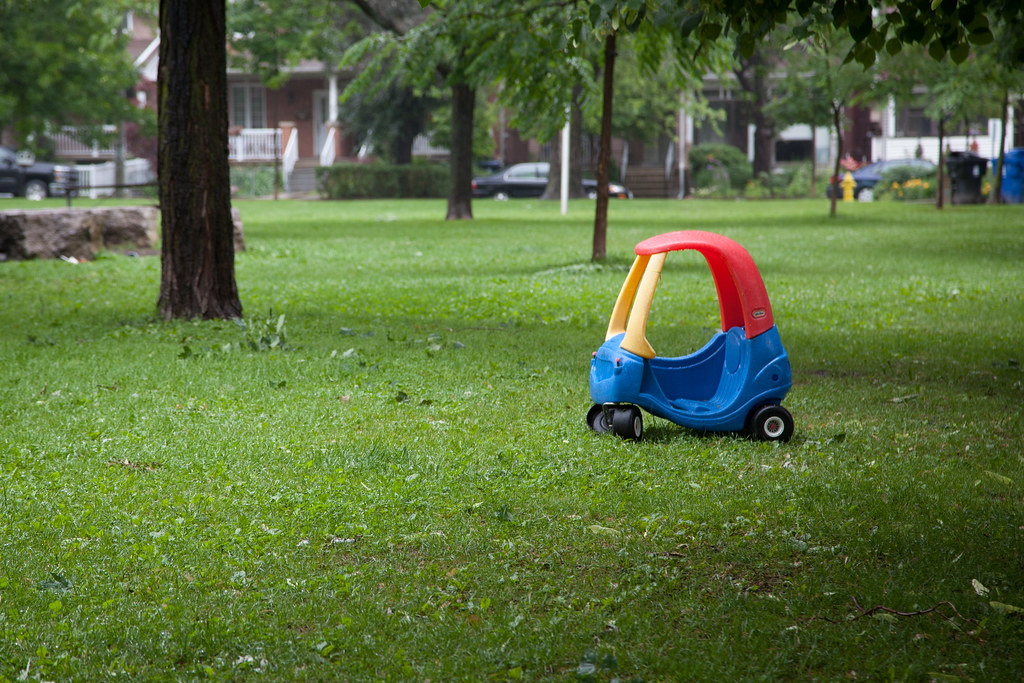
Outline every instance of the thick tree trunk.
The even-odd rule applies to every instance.
[[[234,254],[228,157],[225,0],[196,3],[185,0],[161,0],[159,11],[160,34],[159,73],[159,129],[158,162],[162,228],[161,281],[158,307],[164,318],[215,318],[240,317],[242,312],[234,274]]]
[[[473,169],[472,146],[476,90],[464,82],[452,85],[452,137],[450,151],[450,174],[451,186],[449,190],[446,220],[472,219],[472,181]]]
[[[616,54],[616,35],[613,31],[605,40],[604,53],[603,95],[600,138],[597,172],[597,194],[593,238],[592,261],[602,260],[606,257],[607,215],[609,196],[611,128],[614,78],[614,66]]]

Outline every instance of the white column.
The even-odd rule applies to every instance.
[[[328,78],[329,91],[328,98],[328,125],[332,125],[336,123],[338,119],[338,79],[336,74],[332,73]]]
[[[569,184],[570,144],[570,123],[567,111],[567,119],[562,131],[561,150],[561,213],[563,216],[567,214],[568,206]]]

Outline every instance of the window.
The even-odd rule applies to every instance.
[[[895,137],[934,137],[938,135],[938,122],[927,117],[923,107],[914,107],[906,106],[897,110],[895,122]],[[966,121],[962,118],[947,119],[944,129],[944,135],[984,135],[987,131],[987,121],[983,116],[977,119]]]
[[[266,128],[265,105],[265,91],[263,87],[257,84],[232,84],[230,88],[230,125],[235,126],[240,126],[244,128]]]

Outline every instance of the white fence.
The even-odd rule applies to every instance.
[[[79,179],[79,195],[95,199],[102,196],[110,196],[114,194],[115,190],[116,166],[114,162],[105,162],[100,164],[84,165],[75,166]],[[124,185],[137,185],[153,182],[155,176],[151,169],[148,161],[144,159],[133,159],[125,161],[124,176]]]
[[[937,163],[939,156],[939,143],[937,137],[891,137],[879,136],[872,139],[872,160],[893,159],[907,159],[919,156]],[[986,134],[980,135],[947,135],[943,140],[948,150],[957,152],[972,151],[985,158],[992,159],[999,155],[1000,119],[989,119]],[[1006,133],[1005,150],[1011,150],[1017,143],[1014,139],[1012,126],[1008,126]]]

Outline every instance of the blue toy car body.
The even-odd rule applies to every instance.
[[[657,236],[636,245],[637,258],[617,300],[605,341],[591,358],[590,391],[594,404],[587,416],[587,424],[597,432],[612,431],[628,439],[639,440],[643,429],[640,407],[652,414],[699,431],[748,431],[757,439],[787,441],[793,433],[793,418],[780,404],[792,385],[790,364],[773,319],[763,282],[748,253],[737,243],[720,235],[697,231],[684,231]],[[703,348],[689,355],[672,358],[656,356],[646,338],[646,326],[653,296],[667,252],[693,248],[703,254],[711,267],[719,297],[723,331],[716,333]]]

